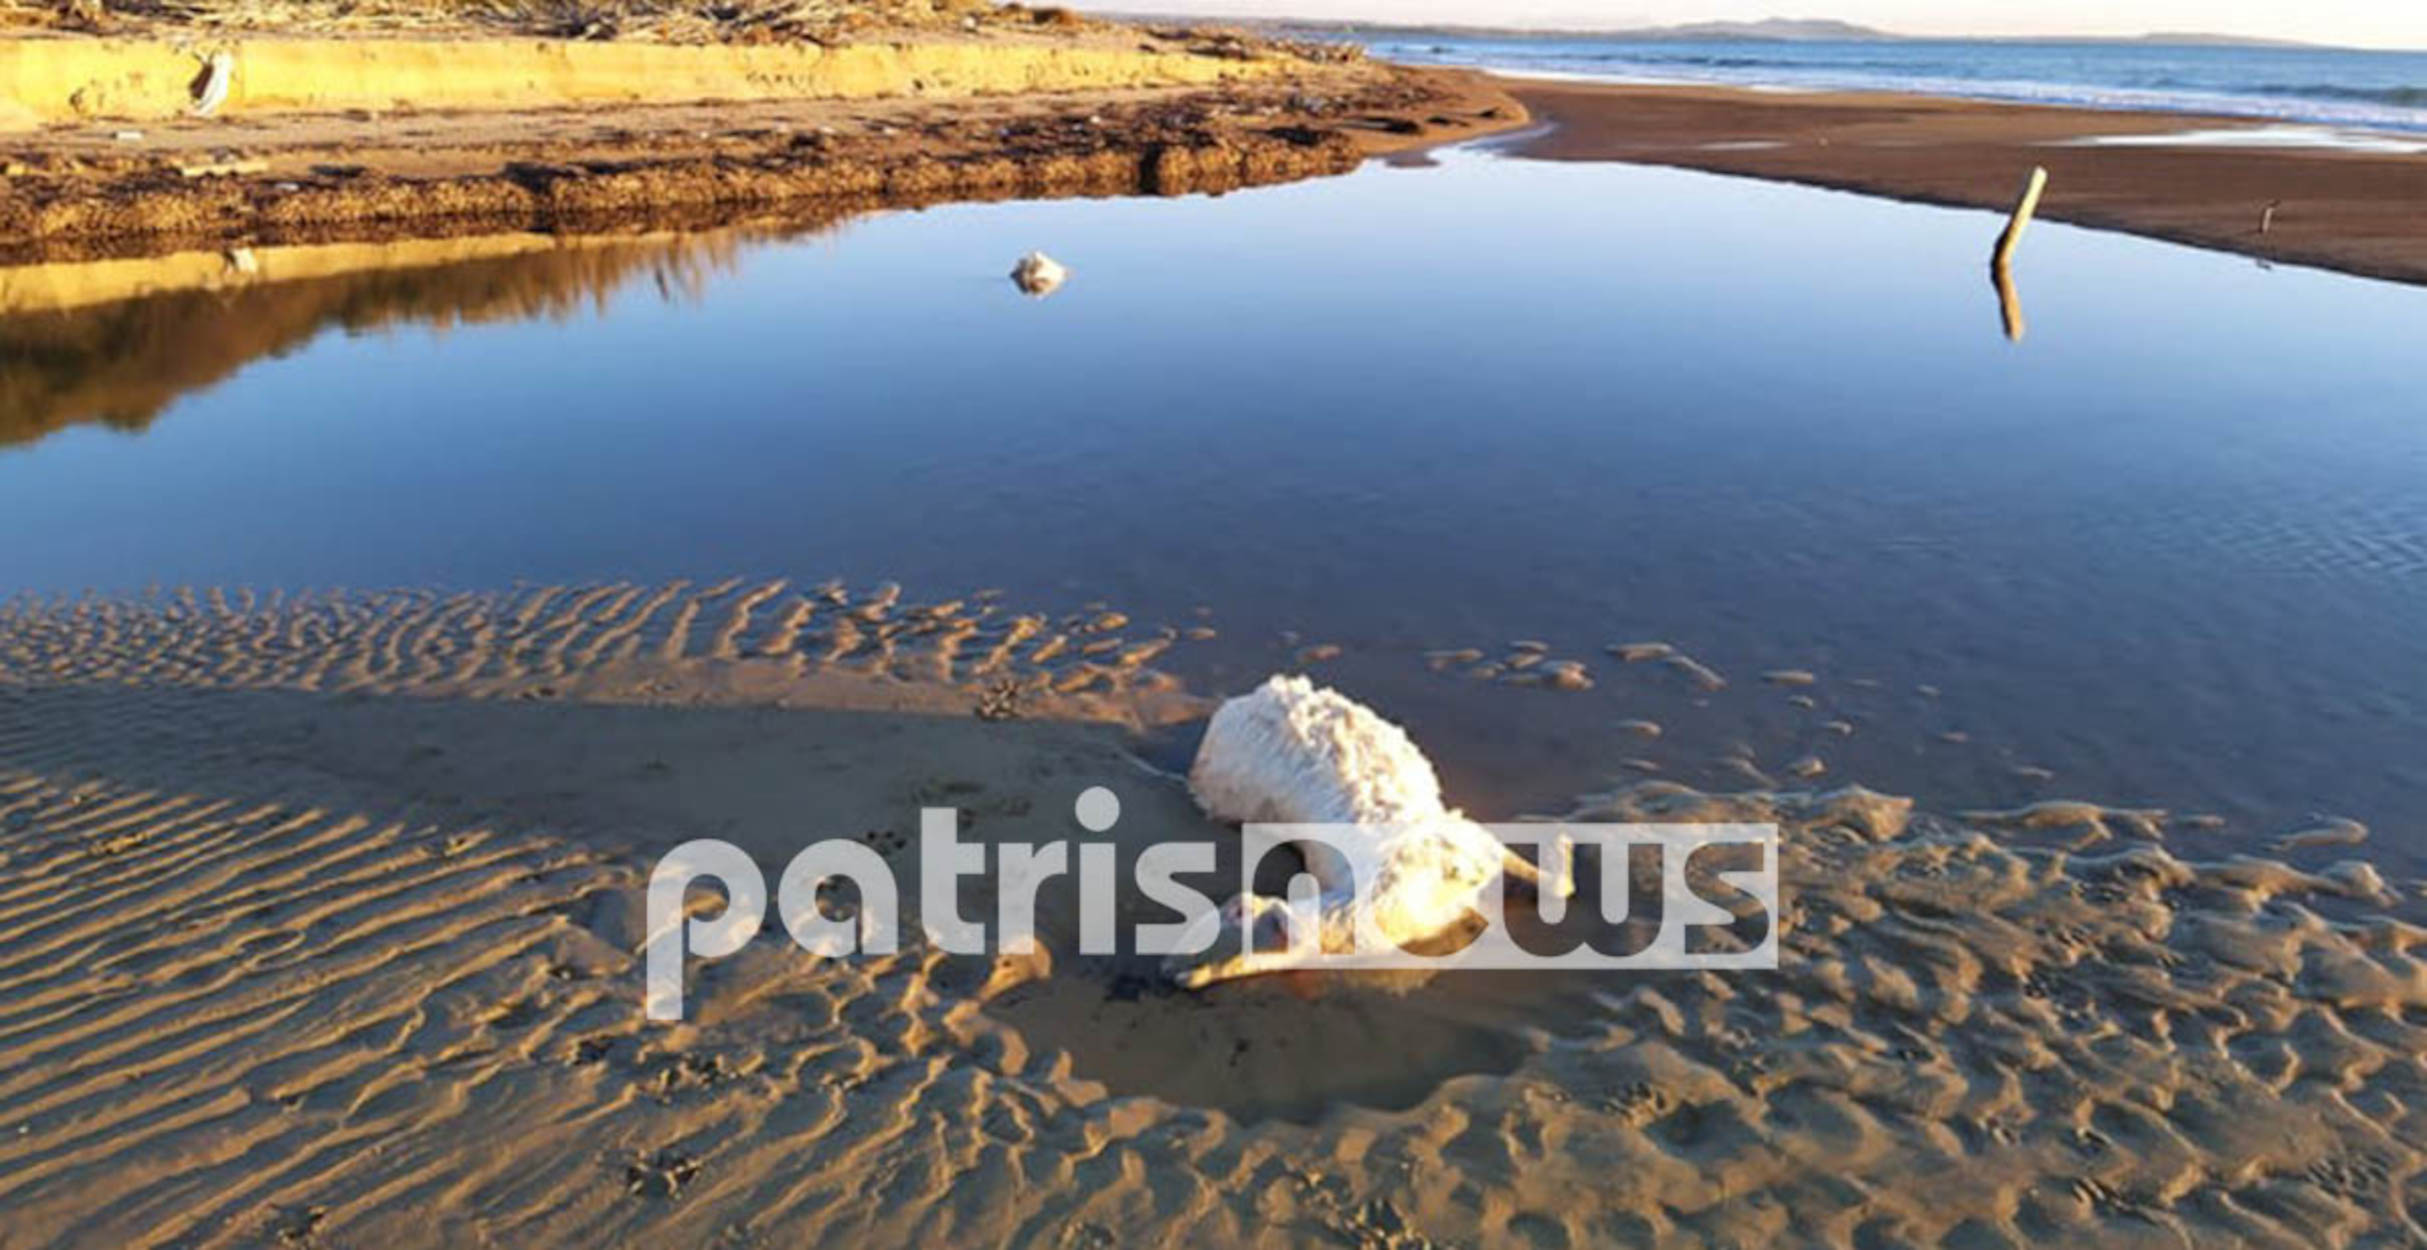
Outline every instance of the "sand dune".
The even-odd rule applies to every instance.
[[[1150,669],[1160,635],[873,591],[740,583],[293,597],[206,592],[14,605],[0,615],[0,1203],[12,1243],[94,1245],[966,1244],[1111,1245],[1158,1239],[1265,1244],[2368,1245],[2419,1240],[2427,1129],[2417,891],[2354,859],[2314,873],[2251,857],[2202,863],[2167,848],[2162,824],[2087,803],[1944,817],[1856,789],[1712,796],[1657,782],[1580,801],[1588,818],[1778,820],[1786,830],[1785,967],[1765,976],[1276,978],[1185,996],[1073,951],[1057,915],[1036,958],[810,960],[769,930],[743,954],[696,970],[688,1022],[651,1026],[640,1012],[638,891],[654,851],[693,835],[731,839],[770,865],[813,838],[856,833],[903,865],[918,805],[962,807],[972,840],[1072,838],[1075,793],[1101,783],[1121,794],[1120,849],[1209,833],[1178,781],[1137,761],[1135,729],[1197,714],[1203,704]]]

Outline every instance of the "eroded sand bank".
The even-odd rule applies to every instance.
[[[104,120],[151,121],[186,118],[196,102],[195,83],[212,53],[224,53],[232,66],[230,84],[214,114],[227,117],[357,110],[485,110],[706,100],[839,99],[918,95],[935,97],[1135,87],[1198,86],[1286,74],[1291,62],[1205,56],[1178,42],[1038,36],[983,39],[928,36],[829,47],[813,43],[676,45],[632,40],[457,38],[309,38],[229,32],[169,38],[0,37],[0,95],[21,125]]]
[[[1347,171],[1370,153],[1517,125],[1523,110],[1476,76],[1366,64],[1348,51],[1182,28],[1122,26],[1075,19],[1068,28],[998,30],[1000,10],[988,10],[994,24],[966,31],[865,32],[847,41],[674,44],[637,39],[317,38],[171,30],[132,39],[56,35],[0,40],[0,129],[26,132],[0,138],[0,244],[53,260],[108,248],[165,251],[200,241],[254,244],[465,232],[668,224],[668,214],[871,197],[914,203],[970,196],[1208,192]]]
[[[973,841],[1082,839],[1070,804],[1093,784],[1121,795],[1120,848],[1209,833],[1177,781],[1138,762],[1136,732],[1203,707],[1151,669],[1167,637],[1100,610],[1061,620],[872,591],[740,583],[293,597],[206,593],[14,605],[0,620],[0,1191],[14,1231],[40,1244],[705,1242],[1116,1244],[1160,1238],[1290,1244],[2399,1244],[2422,1236],[2422,970],[2416,891],[2354,860],[2310,873],[2258,858],[2195,859],[2168,848],[2162,823],[2081,803],[1955,818],[1857,789],[1711,796],[1656,783],[1579,801],[1581,816],[1777,820],[1786,828],[1785,964],[1776,975],[1438,978],[1428,985],[1300,976],[1172,994],[1118,961],[1080,958],[1050,920],[1040,958],[811,960],[768,931],[742,955],[694,970],[690,1021],[650,1026],[639,1012],[638,889],[651,855],[688,836],[727,837],[773,866],[814,837],[861,836],[909,873],[917,807],[959,806]]]

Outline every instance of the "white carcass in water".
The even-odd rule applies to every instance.
[[[1286,899],[1240,893],[1205,923],[1218,931],[1205,955],[1173,957],[1166,970],[1186,988],[1301,966],[1312,952],[1339,955],[1413,946],[1448,933],[1474,915],[1479,895],[1506,879],[1528,890],[1571,894],[1563,853],[1554,877],[1514,854],[1494,834],[1443,805],[1437,777],[1428,761],[1400,727],[1335,691],[1315,687],[1303,677],[1275,676],[1251,694],[1227,700],[1214,714],[1190,772],[1190,787],[1200,805],[1216,820],[1246,824],[1312,824],[1361,827],[1332,835],[1368,838],[1353,850],[1372,878],[1361,891],[1349,854],[1330,842],[1301,840],[1296,843],[1319,889],[1317,934],[1298,934]]]
[[[1051,294],[1062,286],[1068,280],[1069,274],[1067,268],[1042,252],[1032,252],[1019,260],[1011,272],[1011,278],[1021,291],[1033,297],[1041,298]]]

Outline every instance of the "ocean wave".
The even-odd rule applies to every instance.
[[[1470,44],[1434,43],[1376,47],[1385,58],[1472,65],[1511,72],[1572,74],[1601,79],[1906,93],[2087,108],[2230,115],[2317,125],[2412,132],[2427,131],[2427,56],[2414,65],[2388,63],[2385,54],[2176,49],[2154,52],[2106,47],[2054,56],[2031,46],[1973,45],[1976,55],[1957,55],[1938,45],[1905,50],[1744,46],[1671,48],[1628,44],[1479,42]],[[2327,76],[2347,70],[2350,76],[2338,82]]]
[[[1677,53],[1627,51],[1576,55],[1564,59],[1657,65],[1668,65],[1730,69],[1753,69],[1772,68],[1794,72],[1812,71],[1905,73],[1950,72],[1960,68],[1951,64],[1884,58],[1837,59],[1820,66],[1805,60],[1755,54]]]
[[[2291,98],[2359,102],[2411,108],[2427,108],[2427,86],[2353,87],[2328,83],[2304,84],[2261,84],[2238,89],[2252,94]]]

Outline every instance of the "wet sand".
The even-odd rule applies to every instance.
[[[1047,620],[978,597],[914,604],[896,590],[739,583],[261,598],[241,592],[17,603],[0,614],[0,1190],[13,1232],[44,1245],[714,1242],[1104,1245],[1162,1239],[1257,1244],[2390,1244],[2419,1236],[2427,1135],[2419,888],[2347,858],[2320,870],[2184,850],[2168,821],[2084,803],[1938,814],[1856,788],[1711,795],[1657,782],[1577,801],[1582,818],[1779,821],[1785,832],[1784,966],[1776,974],[1598,978],[1276,978],[1179,995],[1072,951],[1066,924],[1031,958],[810,960],[770,929],[739,956],[694,970],[690,1020],[652,1026],[639,1011],[639,890],[653,855],[689,836],[733,839],[770,867],[815,837],[859,836],[906,868],[919,805],[962,807],[973,840],[1079,838],[1070,803],[1091,784],[1122,796],[1116,847],[1211,835],[1176,778],[1141,764],[1142,733],[1179,733],[1206,704],[1152,670],[1167,635],[1104,610]],[[1006,689],[1015,719],[970,714]]]
[[[2038,107],[1879,93],[1791,93],[1712,87],[1609,85],[1510,79],[1505,84],[1549,128],[1515,146],[1522,155],[1551,160],[1622,160],[1768,178],[1929,203],[2009,210],[2034,164],[2052,173],[2040,216],[2268,259],[2408,282],[2427,282],[2427,220],[2417,210],[2427,193],[2427,155],[2225,144],[2095,146],[2082,143],[2098,137],[2150,137],[2183,132],[2268,131],[2269,123],[2247,119]]]

